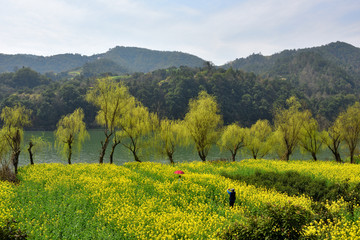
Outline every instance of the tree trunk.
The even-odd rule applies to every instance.
[[[328,147],[331,151],[333,153],[335,160],[335,161],[341,163],[342,161],[340,155],[339,151],[338,153],[338,149],[334,144],[334,147],[333,148],[329,146]]]
[[[173,157],[173,153],[169,152],[167,152],[167,155],[169,160],[171,164],[174,164]]]
[[[71,164],[72,148],[72,146],[71,142],[68,142],[69,151],[68,156],[68,164]]]
[[[354,151],[353,149],[350,153],[350,163],[353,164],[354,162]]]
[[[206,156],[202,151],[198,151],[198,154],[202,161],[205,162],[206,162]]]
[[[34,146],[32,142],[30,140],[29,145],[29,146],[27,150],[28,150],[30,159],[30,164],[33,165],[34,165],[33,157],[32,148]]]
[[[232,156],[232,161],[235,162],[236,156],[236,152],[235,152],[231,154]]]
[[[282,158],[283,160],[288,161],[289,161],[291,153],[291,152],[288,148],[288,151],[287,149],[283,157]]]
[[[14,152],[13,151],[11,158],[12,163],[13,163],[15,175],[17,175],[18,171],[18,166],[19,156],[21,151],[19,150]]]
[[[314,161],[317,161],[317,157],[315,152],[312,152],[311,154]]]
[[[103,163],[103,159],[105,155],[106,150],[109,143],[109,139],[111,135],[110,133],[110,135],[106,135],[105,142],[106,143],[101,142],[102,146],[101,153],[100,151],[99,163],[101,164]]]
[[[137,162],[141,162],[141,161],[137,155],[135,150],[131,150],[132,154],[133,152],[134,160]]]
[[[336,161],[340,163],[342,162],[342,160],[340,156],[339,152],[336,151],[336,153],[334,153]]]
[[[352,163],[353,165],[354,161],[354,157],[355,147],[351,146],[352,147],[349,146],[350,159],[350,163]]]
[[[18,164],[20,152],[21,152],[20,147],[21,139],[20,132],[21,131],[17,130],[15,135],[12,139],[13,143],[13,151],[11,157],[11,162],[12,162],[14,167],[15,175],[18,173]]]
[[[113,157],[115,150],[116,147],[120,142],[121,141],[113,143],[112,148],[110,155],[110,164],[114,163],[113,162]]]

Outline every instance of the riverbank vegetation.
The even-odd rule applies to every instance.
[[[96,123],[103,128],[104,140],[99,142],[99,164],[104,163],[104,157],[109,145],[111,146],[110,163],[112,163],[116,146],[121,145],[131,152],[135,162],[141,162],[141,155],[143,150],[157,145],[166,147],[161,153],[166,154],[172,164],[176,161],[172,156],[178,145],[186,145],[192,143],[201,160],[205,162],[211,147],[217,144],[223,149],[231,152],[231,159],[235,161],[236,153],[242,148],[252,154],[255,160],[259,154],[263,157],[270,152],[277,153],[279,159],[288,161],[296,148],[300,147],[302,151],[310,154],[315,162],[320,149],[326,147],[333,153],[336,162],[343,162],[339,153],[340,144],[347,148],[350,163],[356,163],[356,155],[360,138],[360,103],[356,102],[339,115],[327,130],[321,130],[317,121],[309,110],[294,96],[286,100],[287,108],[280,107],[276,109],[272,127],[268,120],[259,120],[250,127],[243,127],[240,122],[225,126],[216,97],[209,94],[205,91],[200,91],[197,97],[190,99],[188,110],[183,119],[178,120],[160,119],[158,114],[152,112],[134,97],[122,82],[110,77],[98,78],[94,85],[87,91],[86,100],[96,106]],[[17,175],[18,160],[21,150],[23,135],[23,128],[31,123],[32,111],[19,104],[12,107],[6,107],[2,110],[1,115],[3,126],[0,132],[1,144],[1,162],[3,166],[11,165]],[[70,165],[74,142],[79,148],[87,135],[84,111],[79,107],[72,113],[60,118],[55,132],[56,140],[56,146],[65,157]],[[175,125],[176,121],[176,132],[170,134],[162,130],[169,125]],[[7,154],[11,154],[10,161]],[[174,132],[175,129],[167,129]],[[165,135],[159,138],[159,134]]]

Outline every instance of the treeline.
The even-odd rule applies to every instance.
[[[286,105],[286,99],[295,95],[312,113],[317,119],[322,128],[327,127],[330,122],[334,121],[337,115],[358,99],[358,92],[353,89],[348,92],[344,91],[335,94],[307,96],[306,89],[298,87],[290,81],[277,78],[272,80],[260,77],[252,73],[248,73],[238,70],[216,68],[209,63],[201,68],[192,68],[186,67],[163,69],[148,73],[138,73],[122,76],[112,76],[115,80],[124,82],[132,95],[146,106],[152,112],[156,112],[161,118],[166,117],[170,119],[180,119],[184,117],[188,109],[188,103],[190,99],[196,97],[199,92],[203,90],[216,97],[225,124],[237,122],[244,126],[250,126],[259,119],[268,119],[272,124],[275,110]],[[96,77],[87,77],[80,75],[70,79],[55,80],[48,75],[41,75],[28,68],[21,68],[15,72],[0,74],[0,108],[7,106],[13,106],[18,103],[33,111],[31,129],[51,130],[55,129],[58,119],[63,115],[69,114],[79,107],[83,108],[85,115],[85,123],[91,128],[96,127],[95,116],[96,109],[85,100],[85,94],[95,81]]]
[[[321,127],[326,127],[328,123],[333,121],[339,113],[355,102],[358,98],[358,89],[352,89],[349,91],[339,91],[327,94],[320,91],[311,90],[315,93],[311,96],[306,95],[312,84],[300,86],[291,81],[280,78],[269,79],[261,77],[252,73],[248,73],[238,70],[216,68],[209,64],[205,67],[196,69],[184,67],[159,70],[145,74],[134,74],[124,80],[129,87],[131,93],[147,106],[152,111],[158,112],[160,116],[165,116],[171,119],[178,119],[184,117],[187,110],[187,102],[198,94],[199,91],[204,90],[210,94],[215,96],[220,106],[220,110],[226,124],[234,122],[239,122],[245,126],[249,126],[254,123],[259,119],[266,119],[273,123],[274,113],[278,107],[285,107],[287,99],[292,96],[296,96],[312,113],[320,122]],[[336,89],[341,89],[341,82],[340,85],[331,86]]]
[[[332,94],[323,95],[314,93],[312,97],[306,96],[306,90],[289,81],[277,78],[272,80],[238,70],[216,68],[209,63],[201,68],[194,68],[184,67],[159,70],[148,73],[136,73],[131,75],[117,76],[112,77],[118,81],[124,82],[132,95],[146,106],[152,112],[156,112],[161,118],[166,117],[170,119],[180,119],[184,117],[188,109],[188,103],[190,99],[196,97],[199,92],[203,90],[216,97],[225,124],[237,122],[244,126],[250,126],[259,119],[268,119],[272,124],[275,110],[286,105],[286,99],[294,95],[309,109],[319,122],[321,128],[325,128],[333,121],[339,113],[358,100],[358,91],[353,89]],[[27,128],[42,130],[54,130],[57,122],[61,116],[73,112],[76,108],[81,107],[85,114],[85,122],[89,128],[97,127],[95,116],[96,109],[85,100],[85,94],[95,81],[97,75],[89,73],[88,77],[79,75],[71,79],[58,79],[60,75],[55,76],[50,74],[42,75],[28,68],[20,68],[16,72],[0,74],[0,108],[2,109],[6,106],[13,106],[18,103],[33,111],[32,118],[32,125]],[[105,74],[111,77],[111,73]]]
[[[111,147],[110,163],[112,163],[115,149],[119,144],[128,149],[134,157],[134,161],[141,162],[140,152],[150,146],[157,148],[159,152],[167,156],[170,163],[174,163],[173,154],[179,146],[193,143],[200,159],[205,162],[211,148],[216,144],[225,150],[230,152],[234,162],[239,149],[245,148],[251,153],[254,159],[263,157],[271,152],[277,153],[280,159],[289,160],[290,156],[298,146],[304,151],[311,154],[313,160],[317,161],[317,155],[323,146],[329,149],[337,162],[342,162],[339,150],[341,145],[347,146],[349,153],[350,163],[356,163],[356,154],[360,140],[360,102],[355,103],[337,116],[336,120],[325,130],[321,131],[318,122],[308,109],[304,108],[294,95],[286,100],[287,108],[278,107],[275,112],[273,125],[267,119],[260,119],[249,127],[243,127],[238,123],[224,124],[220,109],[215,97],[202,90],[195,98],[189,99],[188,110],[182,119],[173,120],[162,117],[151,111],[130,94],[127,86],[111,77],[98,78],[93,85],[86,93],[86,101],[96,107],[95,114],[96,123],[103,129],[104,138],[101,142],[99,161],[100,165],[104,160],[105,152]],[[22,148],[23,128],[31,123],[32,111],[17,103],[14,107],[7,107],[3,108],[0,116],[3,123],[0,133],[0,159],[3,167],[12,163],[16,175],[19,156]],[[63,116],[58,120],[55,135],[55,147],[59,149],[70,165],[72,154],[77,144],[79,150],[81,145],[88,136],[84,119],[84,112],[82,108],[78,108],[73,112]],[[28,145],[31,165],[33,162],[33,147],[44,144],[42,139],[32,139]],[[10,155],[10,161],[6,157]]]

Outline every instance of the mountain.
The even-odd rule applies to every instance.
[[[67,71],[81,66],[88,62],[96,59],[97,58],[84,56],[77,54],[61,54],[47,57],[41,56],[23,54],[9,55],[4,54],[0,54],[0,72],[11,72],[17,69],[24,67],[29,67],[34,70],[40,73],[51,72],[57,73]]]
[[[285,50],[279,53],[269,56],[263,56],[260,54],[254,54],[246,58],[237,59],[222,66],[226,69],[232,67],[233,69],[256,73],[264,77],[272,79],[276,78],[289,81],[299,87],[307,88],[306,94],[310,96],[314,93],[324,95],[345,92],[349,93],[355,89],[360,89],[360,49],[343,42],[335,42],[324,46],[295,50]]]
[[[142,48],[130,47],[120,47],[118,46],[99,56],[99,57],[111,60],[124,67],[128,69],[132,72],[148,72],[153,71],[159,69],[163,69],[171,67],[178,67],[182,66],[195,67],[202,67],[204,64],[204,60],[196,56],[180,52],[160,51],[150,50]]]
[[[51,72],[56,73],[65,72],[76,69],[83,70],[84,65],[91,74],[96,74],[109,72],[115,70],[115,73],[148,72],[159,69],[171,67],[187,66],[192,67],[200,67],[204,65],[204,60],[200,58],[190,54],[180,52],[162,51],[158,51],[141,48],[131,47],[120,47],[118,46],[111,49],[105,53],[97,54],[90,56],[86,56],[78,54],[61,54],[47,57],[41,56],[22,54],[10,55],[0,54],[0,73],[5,72],[11,72],[23,67],[28,67],[40,73],[44,73]],[[89,67],[93,67],[95,69],[89,69]]]

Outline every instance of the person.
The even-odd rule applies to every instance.
[[[227,192],[229,195],[229,203],[230,207],[233,207],[236,199],[236,193],[234,188],[229,189],[231,188],[229,188],[227,191]]]

